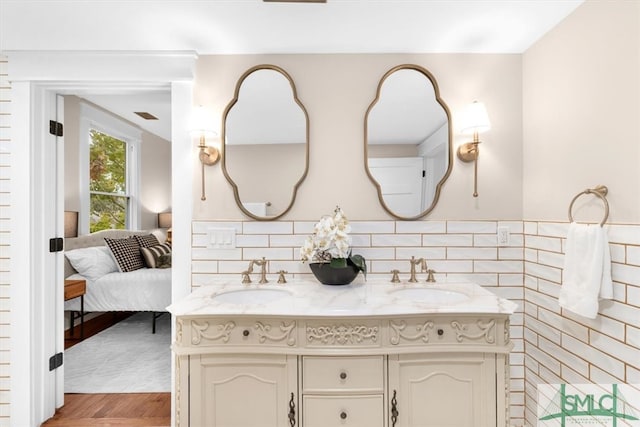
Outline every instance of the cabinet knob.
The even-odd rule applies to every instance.
[[[343,419],[343,420],[347,418],[347,413],[343,411],[343,412],[340,413],[340,418]]]
[[[444,334],[444,330],[442,329],[438,329],[437,332],[438,335],[441,336]]]
[[[245,337],[249,336],[250,332],[250,331],[246,329],[244,330],[243,331],[243,336]]]
[[[345,372],[341,372],[339,376],[341,378],[339,379],[345,380],[347,377],[347,373]]]

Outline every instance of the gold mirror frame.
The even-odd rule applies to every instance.
[[[250,68],[240,77],[236,85],[234,96],[223,112],[221,131],[222,170],[225,177],[232,187],[236,203],[238,207],[246,216],[259,221],[270,221],[278,219],[285,215],[292,207],[296,199],[298,188],[307,176],[309,165],[309,117],[306,109],[298,97],[295,85],[289,74],[283,69],[275,65],[267,64],[261,64]],[[273,216],[263,217],[255,215],[244,207],[240,198],[238,187],[227,171],[226,140],[226,125],[229,112],[238,101],[241,87],[245,79],[253,73],[260,70],[270,70],[278,72],[284,76],[289,82],[291,87],[294,101],[301,109],[304,114],[305,120],[305,163],[304,170],[300,178],[294,185],[291,199],[289,204],[285,210]]]
[[[451,173],[453,166],[453,157],[452,126],[451,115],[448,107],[440,97],[438,84],[432,74],[426,69],[418,65],[412,64],[403,64],[392,68],[384,74],[378,85],[375,98],[369,106],[366,112],[364,124],[364,166],[368,176],[371,181],[376,187],[380,204],[392,217],[402,220],[418,220],[429,214],[435,207],[438,201],[442,186],[448,178]],[[370,113],[380,99],[382,89],[383,85],[387,78],[395,72],[400,70],[414,70],[424,75],[431,83],[434,89],[435,99],[445,112],[447,118],[448,136],[448,155],[447,153],[448,164],[447,169],[443,176],[436,185],[434,195],[431,204],[428,208],[417,215],[409,217],[404,217],[391,210],[384,200],[381,186],[373,176],[369,168],[368,127],[369,117]]]

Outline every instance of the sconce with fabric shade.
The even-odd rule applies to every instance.
[[[64,211],[64,238],[73,237],[78,237],[78,212],[74,211]]]
[[[477,174],[479,151],[479,145],[481,142],[478,135],[489,130],[491,126],[486,108],[482,102],[474,101],[460,114],[460,131],[462,134],[473,135],[473,141],[465,143],[459,146],[457,152],[457,157],[464,162],[474,162],[474,190],[473,197],[478,197],[477,184]]]
[[[220,158],[220,152],[217,146],[208,146],[206,143],[207,138],[212,138],[218,135],[212,125],[213,121],[213,114],[205,108],[201,106],[194,109],[192,113],[190,128],[190,132],[193,137],[197,137],[199,141],[198,145],[199,151],[199,159],[201,163],[201,168],[202,187],[201,200],[206,200],[205,187],[205,165],[211,166],[217,163]]]

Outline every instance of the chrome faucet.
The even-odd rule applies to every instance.
[[[266,277],[266,268],[268,264],[269,261],[264,258],[266,257],[262,257],[261,260],[252,260],[250,263],[248,272],[252,272],[253,270],[253,266],[256,265],[261,267],[260,277],[259,284],[263,284],[268,283],[268,281]]]
[[[410,262],[410,277],[408,281],[408,282],[413,283],[417,283],[418,281],[416,277],[416,266],[420,264],[421,272],[424,272],[427,268],[426,260],[423,258],[416,259],[412,255]]]

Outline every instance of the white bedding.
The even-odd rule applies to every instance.
[[[166,307],[171,304],[171,269],[144,268],[134,271],[109,273],[92,282],[79,274],[70,275],[67,279],[86,279],[87,289],[84,299],[84,312],[124,311],[166,311]],[[80,311],[80,297],[65,302],[65,310]]]

